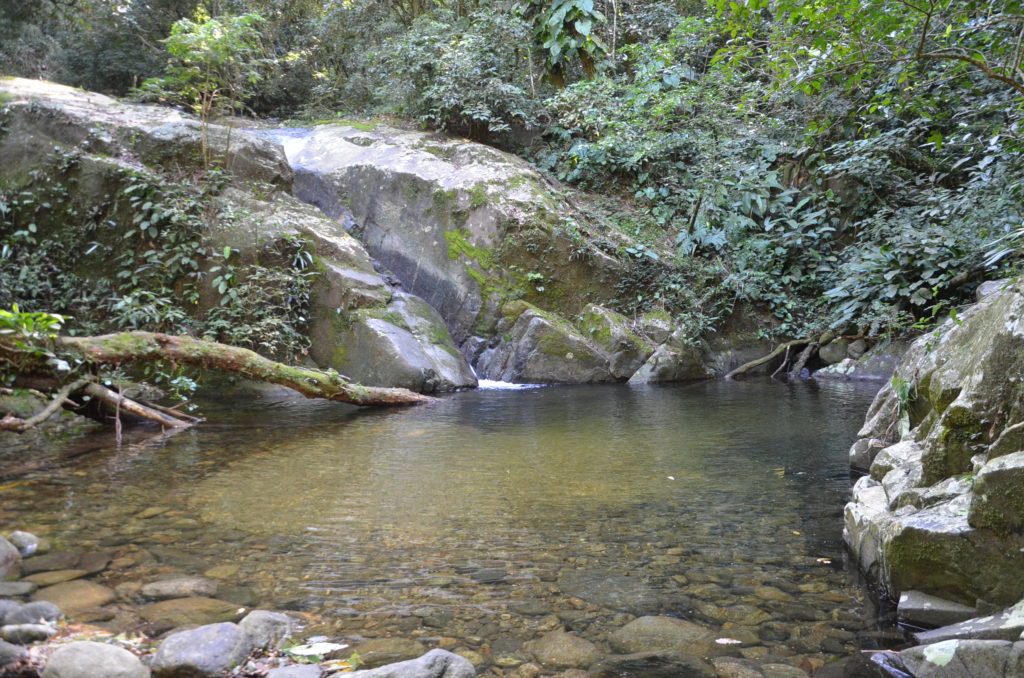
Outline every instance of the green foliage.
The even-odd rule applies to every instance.
[[[598,63],[609,50],[596,31],[597,26],[605,21],[605,15],[596,9],[594,0],[530,0],[526,12],[533,19],[535,40],[546,55],[546,67],[555,84],[560,87],[564,86],[564,73],[567,65],[578,58],[587,77],[594,77]]]

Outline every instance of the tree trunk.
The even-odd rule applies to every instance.
[[[294,390],[309,398],[322,398],[361,406],[422,403],[432,401],[430,397],[401,388],[370,387],[352,383],[332,370],[327,372],[277,363],[246,349],[189,337],[137,331],[89,337],[59,337],[56,341],[58,351],[75,354],[94,364],[115,365],[127,362],[167,360],[203,368],[236,373],[253,380],[278,384]]]

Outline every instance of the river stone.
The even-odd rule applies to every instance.
[[[14,531],[9,534],[7,539],[11,544],[17,548],[22,557],[27,557],[32,555],[39,549],[40,541],[38,537],[30,533],[22,531]]]
[[[524,644],[524,649],[533,655],[539,663],[549,668],[563,669],[585,667],[598,660],[601,656],[600,650],[591,642],[572,634],[561,631],[553,631],[535,640],[530,641]]]
[[[968,518],[968,522],[972,527],[981,529],[988,528],[1002,534],[1018,531],[1024,526],[1024,450],[1001,456],[986,463],[976,475]]]
[[[55,622],[61,619],[65,616],[61,609],[53,603],[45,601],[35,601],[20,606],[16,609],[8,611],[4,617],[4,624],[24,624],[39,623],[40,621]]]
[[[37,591],[32,597],[32,601],[45,601],[53,603],[69,616],[74,617],[76,611],[91,608],[101,607],[115,600],[116,596],[113,590],[90,581],[78,579],[57,584]]]
[[[801,669],[787,664],[775,663],[765,663],[760,666],[765,678],[807,678],[807,673]]]
[[[249,635],[255,647],[260,648],[280,648],[292,635],[294,624],[293,619],[286,614],[263,610],[254,610],[244,617],[239,623],[240,628]]]
[[[81,556],[77,564],[76,569],[83,570],[90,574],[99,573],[106,569],[111,561],[111,554],[107,552],[99,551],[86,553]]]
[[[57,634],[57,629],[53,626],[46,624],[8,624],[0,628],[0,639],[9,642],[23,645],[39,641],[44,641]]]
[[[18,549],[13,545],[4,537],[0,537],[0,581],[15,577],[21,572],[21,565],[22,557]]]
[[[45,571],[66,570],[77,569],[77,565],[80,558],[79,554],[69,551],[57,551],[44,554],[25,559],[23,566],[23,572],[27,575]]]
[[[31,583],[41,587],[51,586],[60,583],[80,578],[89,574],[85,570],[75,569],[70,570],[59,570],[42,572],[27,576],[22,581]]]
[[[150,663],[155,678],[214,678],[223,674],[244,660],[254,648],[252,641],[240,627],[233,623],[224,622],[206,625],[172,634],[162,641]]]
[[[355,648],[364,666],[368,668],[373,668],[394,662],[400,662],[418,657],[424,654],[427,648],[421,643],[415,640],[400,638],[380,638],[366,641]]]
[[[323,670],[319,665],[313,664],[305,664],[303,665],[295,665],[275,668],[270,670],[266,675],[266,678],[319,678],[323,675]]]
[[[27,596],[33,593],[38,589],[38,585],[25,581],[19,581],[15,582],[0,582],[0,599],[10,597],[22,597]]]
[[[608,642],[614,651],[621,654],[632,654],[676,650],[686,651],[691,644],[706,645],[710,638],[709,630],[686,620],[661,616],[646,616],[634,620],[609,635]]]
[[[917,646],[900,652],[900,659],[915,678],[962,678],[966,676],[973,678],[999,678],[1024,675],[1024,642],[1013,643],[1008,641],[990,640],[945,640],[937,643]]]
[[[6,622],[5,620],[7,616],[21,609],[22,605],[18,601],[4,599],[0,599],[0,626],[4,625]]]
[[[977,610],[973,607],[947,600],[918,591],[906,591],[899,598],[897,614],[900,622],[923,626],[943,626],[957,623],[977,616]]]
[[[870,467],[870,474],[873,479],[880,481],[893,469],[905,466],[920,466],[924,452],[923,447],[915,441],[906,440],[882,449],[876,456]]]
[[[162,601],[144,606],[138,611],[141,617],[152,624],[171,627],[198,624],[209,624],[238,620],[244,612],[236,603],[203,597],[191,597]]]
[[[41,678],[149,678],[150,670],[132,653],[114,645],[88,641],[79,641],[60,646],[49,658]]]
[[[217,594],[217,584],[211,580],[202,577],[188,576],[150,582],[142,586],[141,593],[146,598],[158,600],[192,597],[211,597]]]
[[[476,675],[476,671],[472,664],[467,659],[445,650],[439,649],[433,649],[420,657],[367,670],[361,670],[347,673],[333,674],[347,678],[471,678]]]
[[[835,364],[847,358],[849,345],[849,341],[842,339],[836,339],[820,347],[818,353],[818,357],[827,365]]]
[[[0,641],[0,669],[19,661],[28,657],[28,652],[24,647],[4,641]]]
[[[717,673],[718,678],[764,678],[764,674],[761,670],[758,664],[750,660],[731,657],[721,657],[711,660]]]
[[[850,449],[849,454],[849,461],[852,468],[862,471],[868,471],[877,455],[886,445],[882,440],[875,438],[861,438],[856,441]]]
[[[551,607],[544,601],[536,599],[528,599],[524,600],[511,602],[509,606],[509,611],[525,616],[542,616],[551,613]]]
[[[579,597],[588,602],[612,609],[636,615],[644,615],[658,612],[662,606],[662,601],[658,593],[638,578],[616,574],[603,570],[570,570],[563,573],[558,580],[558,585],[567,595]]]
[[[1008,640],[1017,640],[1024,631],[1024,599],[1022,601],[994,615],[973,618],[931,630],[914,634],[915,640],[921,645],[948,640],[959,639]]]
[[[629,379],[629,383],[637,384],[682,381],[703,379],[712,375],[711,369],[706,365],[703,354],[697,347],[684,344],[675,344],[670,342],[657,347],[644,363],[634,373]]]
[[[715,667],[700,657],[680,652],[660,652],[610,656],[590,666],[588,673],[589,678],[619,678],[625,675],[634,678],[717,678],[718,674]]]

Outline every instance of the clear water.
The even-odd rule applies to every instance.
[[[623,612],[686,615],[725,636],[750,631],[741,653],[752,658],[808,657],[820,663],[863,647],[875,624],[843,564],[841,512],[850,488],[846,452],[876,389],[847,383],[785,383],[755,380],[654,387],[590,386],[460,392],[423,407],[366,410],[290,397],[221,398],[201,403],[207,423],[158,443],[91,442],[98,450],[0,489],[0,525],[44,532],[59,547],[109,550],[128,557],[100,577],[108,586],[178,572],[198,574],[216,566],[238,566],[221,587],[253,605],[306,611],[313,626],[333,635],[397,635],[486,652],[499,637],[526,640],[563,625],[598,643],[629,619]],[[636,581],[616,602],[600,591],[607,582]],[[541,609],[520,615],[515,604],[526,599]],[[139,517],[148,506],[167,510],[153,517]],[[0,464],[19,462],[0,453]]]

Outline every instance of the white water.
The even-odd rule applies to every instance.
[[[520,384],[508,382],[482,379],[479,379],[477,389],[480,390],[518,390],[539,388],[543,388],[547,384]]]

